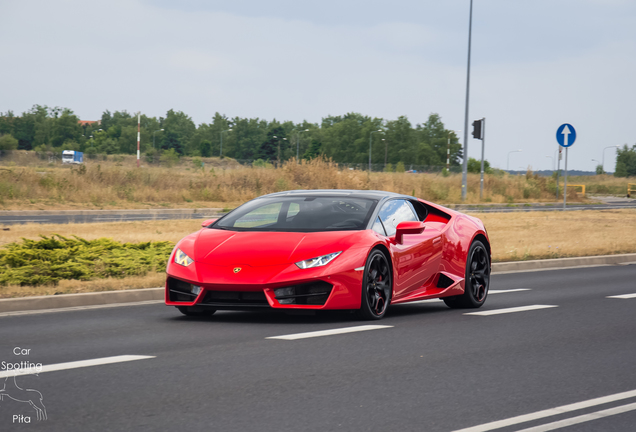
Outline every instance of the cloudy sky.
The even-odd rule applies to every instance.
[[[405,114],[413,124],[425,122],[430,113],[439,113],[448,129],[464,129],[469,0],[207,0],[117,0],[96,2],[88,0],[0,0],[0,112],[23,112],[35,104],[69,107],[84,120],[98,119],[104,110],[124,110],[162,117],[169,108],[185,111],[196,123],[209,122],[216,111],[229,116],[319,122],[323,116],[355,112],[391,120]],[[593,170],[605,146],[636,144],[636,0],[474,0],[470,120],[487,117],[486,157],[493,165],[505,169],[510,157],[510,169],[551,169],[556,145],[555,132],[560,123],[571,123],[577,130],[577,140],[569,152],[570,169]],[[469,136],[468,155],[479,158],[482,145]],[[605,151],[605,170],[614,171],[615,151]]]

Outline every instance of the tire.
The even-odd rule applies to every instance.
[[[390,303],[392,295],[392,275],[391,268],[385,255],[379,250],[375,249],[370,253],[365,266],[361,292],[361,306],[357,313],[359,318],[365,320],[378,320],[383,318]]]
[[[179,311],[184,315],[189,316],[197,316],[195,317],[209,316],[213,315],[216,311],[216,309],[196,307],[176,306]]]
[[[479,308],[485,303],[488,293],[491,267],[489,254],[486,247],[481,241],[475,240],[472,244],[468,253],[465,274],[465,292],[461,295],[443,298],[446,305],[451,308]]]

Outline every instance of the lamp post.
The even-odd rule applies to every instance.
[[[382,139],[382,141],[385,141],[385,155],[384,166],[384,170],[386,170],[388,155],[388,141],[385,140],[387,139]]]
[[[616,145],[614,146],[609,146],[604,148],[603,151],[602,163],[603,173],[604,171],[604,153],[606,149],[611,148],[620,148],[620,146]]]
[[[277,165],[277,169],[280,165],[280,142],[281,138],[279,138],[276,136],[272,136],[272,138],[276,139],[278,144],[278,150]],[[282,140],[287,140],[287,138],[282,138]]]
[[[552,156],[545,156],[546,158],[550,158],[552,161],[553,172],[555,170],[554,159]]]
[[[449,170],[450,162],[450,134],[453,132],[457,133],[462,131],[460,130],[449,130],[448,134],[447,151],[447,162],[446,167],[447,171]]]
[[[301,133],[304,132],[308,132],[309,130],[310,129],[307,129],[297,132],[297,165],[299,162],[299,138]]]
[[[155,142],[155,135],[157,131],[164,131],[164,129],[158,129],[160,130],[155,130],[153,133],[153,149],[156,149]]]
[[[523,151],[519,149],[520,150],[516,150],[508,152],[507,169],[508,172],[509,170],[509,158],[511,153],[519,152]]]
[[[378,132],[383,132],[380,128],[379,130],[371,131],[370,134],[369,153],[369,172],[371,172],[371,166],[372,158],[371,160],[372,152],[372,134]]]
[[[461,197],[462,201],[465,201],[467,192],[467,169],[468,153],[467,149],[468,135],[468,125],[469,103],[470,75],[471,47],[472,23],[472,12],[473,0],[470,1],[469,26],[468,51],[467,68],[466,91],[464,137],[463,167],[462,170],[462,184]]]
[[[232,129],[231,127],[230,129],[223,131],[220,132],[220,158],[222,158],[222,149],[223,137],[223,133],[225,133],[233,130]]]

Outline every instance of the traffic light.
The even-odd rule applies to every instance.
[[[472,123],[473,129],[473,130],[472,134],[475,139],[483,139],[483,123],[485,119],[479,119],[481,120],[476,120]]]

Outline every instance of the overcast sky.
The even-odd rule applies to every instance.
[[[104,110],[140,111],[151,116],[163,116],[170,108],[188,113],[196,123],[209,122],[216,110],[224,115],[320,123],[322,117],[355,112],[390,120],[406,114],[413,125],[424,122],[431,113],[439,113],[448,129],[464,129],[469,0],[229,0],[117,0],[96,2],[88,0],[0,0],[0,112],[11,110],[18,114],[36,104],[69,107],[83,120],[99,119]],[[506,169],[509,150],[523,150],[510,155],[510,169],[551,169],[556,145],[555,131],[561,123],[572,123],[578,134],[569,156],[569,169],[593,170],[608,145],[636,144],[636,0],[474,0],[470,108],[470,121],[486,116],[486,157],[494,166]],[[468,156],[480,158],[481,143],[469,136]],[[610,148],[605,153],[605,170],[614,171],[616,153]]]

